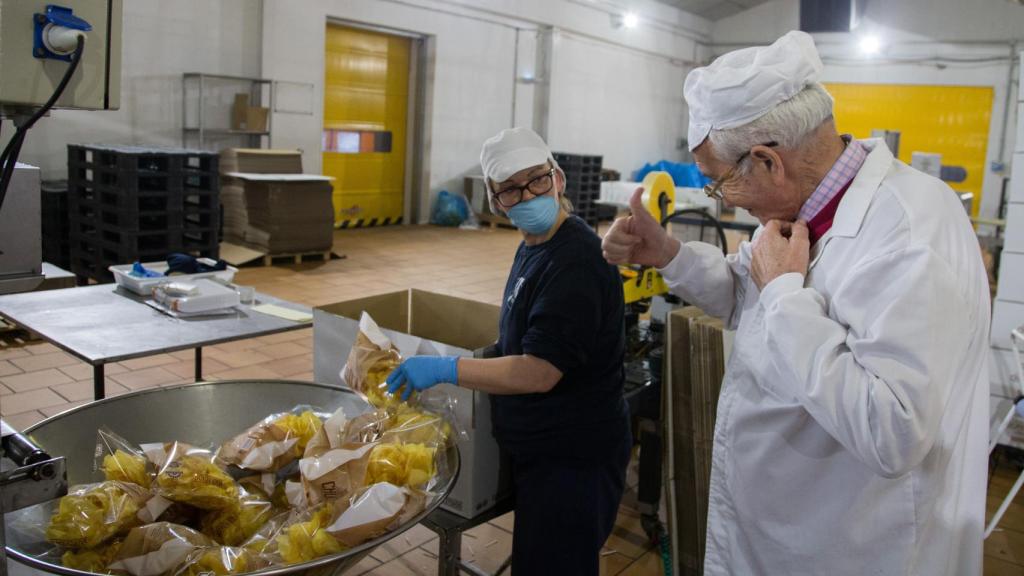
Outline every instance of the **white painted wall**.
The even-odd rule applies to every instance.
[[[611,29],[608,3],[582,0],[478,0],[472,3],[453,0],[308,0],[300,8],[285,0],[266,0],[263,33],[263,69],[265,77],[314,84],[314,116],[274,115],[274,146],[300,148],[307,171],[319,171],[322,161],[319,149],[322,120],[324,29],[329,18],[429,35],[435,51],[430,135],[429,196],[443,189],[462,190],[462,176],[477,170],[481,142],[512,123],[512,94],[517,94],[516,125],[530,125],[532,87],[514,84],[515,28],[521,29],[519,76],[531,70],[535,28],[549,24],[559,30],[554,51],[549,138],[553,148],[568,152],[604,154],[608,165],[629,172],[646,162],[672,156],[675,138],[685,135],[682,81],[689,62],[701,55],[697,40],[709,38],[710,22],[652,1],[632,3],[630,7],[641,16],[641,25],[635,30]],[[422,207],[430,198],[419,198]]]
[[[1016,105],[1006,114],[1007,96],[1015,103],[1016,80],[1015,51],[1009,41],[1024,37],[1024,7],[1005,1],[964,2],[957,0],[917,0],[881,1],[865,2],[861,21],[856,32],[847,34],[833,33],[814,35],[825,64],[823,79],[827,82],[842,82],[989,86],[995,88],[980,215],[984,217],[996,217],[1003,174],[992,170],[992,163],[1002,163],[1008,171],[1014,146],[1015,131],[1004,126],[1016,126]],[[737,47],[770,42],[788,31],[799,28],[799,0],[772,0],[747,11],[715,22],[712,34],[714,55]],[[884,40],[882,57],[869,60],[858,54],[857,43],[860,34],[871,32]]]
[[[98,143],[178,146],[181,142],[181,76],[184,71],[258,76],[260,71],[259,2],[248,0],[176,0],[172,2],[155,0],[128,0],[124,5],[121,109],[116,111],[86,111],[58,110],[38,122],[28,135],[19,160],[41,167],[44,180],[66,178],[66,144],[71,143]],[[12,124],[7,120],[3,124],[3,145],[13,132]]]

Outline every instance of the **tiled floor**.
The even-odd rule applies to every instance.
[[[345,259],[288,266],[242,268],[236,278],[237,283],[255,286],[259,291],[313,306],[412,287],[493,303],[500,302],[506,276],[520,236],[512,230],[458,230],[429,227],[392,227],[335,232],[335,250],[346,255]],[[92,368],[47,343],[0,337],[0,414],[13,425],[22,428],[90,400],[92,392]],[[312,329],[307,329],[204,348],[203,368],[207,379],[283,378],[312,380]],[[650,550],[634,509],[636,478],[634,461],[630,476],[630,487],[620,511],[619,521],[602,555],[603,574],[661,574],[659,558]],[[395,575],[436,575],[437,540],[432,532],[418,525],[366,557],[350,574]],[[108,397],[147,388],[191,382],[193,374],[193,352],[189,350],[111,364],[106,367]],[[462,556],[488,571],[494,571],[511,552],[511,513],[464,534]]]

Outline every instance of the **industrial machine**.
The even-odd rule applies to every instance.
[[[0,99],[0,119],[12,119],[15,129],[0,155],[0,294],[30,290],[42,282],[40,218],[40,174],[37,168],[18,164],[17,160],[28,133],[34,124],[52,109],[110,110],[119,108],[120,91],[122,0],[78,0],[65,6],[37,0],[0,0]]]
[[[640,447],[637,497],[642,526],[653,543],[661,543],[665,531],[658,514],[663,481],[662,462],[663,437],[662,430],[662,369],[665,351],[664,344],[665,318],[672,309],[683,305],[681,299],[669,293],[667,285],[655,268],[622,266],[619,271],[623,278],[624,299],[626,304],[626,328],[627,338],[625,395],[636,423],[636,440]],[[704,209],[689,208],[675,211],[675,189],[673,180],[667,172],[649,172],[643,182],[643,204],[664,228],[674,218],[686,215],[695,216],[716,229],[723,253],[728,253],[723,226]]]

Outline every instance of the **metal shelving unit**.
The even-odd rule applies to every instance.
[[[235,93],[249,93],[251,106],[264,106],[273,111],[273,81],[269,79],[201,73],[184,73],[182,80],[182,146],[188,148],[209,149],[214,150],[230,146],[257,148],[271,148],[272,114],[268,114],[266,131],[235,130],[230,128],[231,107]]]

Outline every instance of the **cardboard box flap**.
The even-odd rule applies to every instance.
[[[497,337],[500,314],[500,308],[493,305],[435,293],[412,289],[410,293],[411,308],[412,314],[409,320],[408,334],[470,350],[476,350],[493,344]]]
[[[363,311],[366,311],[381,328],[401,332],[407,332],[409,323],[409,300],[407,291],[402,291],[376,295],[318,307],[317,308],[331,314],[351,319],[358,322]]]

